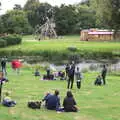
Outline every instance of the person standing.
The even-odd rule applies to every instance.
[[[68,77],[68,83],[67,88],[70,89],[68,88],[72,89],[73,88],[74,78],[75,69],[75,65],[73,61],[70,69],[68,75],[69,79]],[[71,83],[71,87],[70,85]]]
[[[1,66],[3,74],[6,75],[7,74],[6,69],[6,59],[4,58],[2,58],[1,62]]]
[[[15,59],[17,60],[12,60],[11,64],[13,69],[17,72],[18,75],[20,73],[20,69],[22,66],[22,62],[21,64],[20,60],[19,60]]]
[[[75,75],[77,87],[79,90],[81,88],[81,84],[82,76],[81,72],[79,71],[79,67],[77,67],[77,72],[76,70]]]
[[[107,71],[106,65],[103,65],[103,68],[101,74],[104,86],[106,83],[106,79],[105,81],[106,77]]]
[[[70,65],[68,63],[65,68],[66,75],[65,79],[67,80],[68,78],[68,74],[70,69]]]

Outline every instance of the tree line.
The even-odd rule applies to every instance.
[[[100,28],[105,29],[103,28],[111,29],[115,29],[117,32],[120,28],[120,0],[84,0],[81,2],[77,4],[72,5],[68,5],[62,4],[60,7],[56,6],[51,6],[50,4],[46,3],[40,3],[39,0],[28,0],[22,9],[21,5],[15,4],[13,10],[8,11],[3,15],[0,16],[0,33],[13,33],[22,34],[20,33],[27,34],[31,34],[33,33],[35,28],[37,24],[41,25],[45,23],[46,21],[46,17],[52,18],[53,16],[56,26],[56,30],[58,35],[70,34],[74,33],[78,33],[83,29],[96,28]]]

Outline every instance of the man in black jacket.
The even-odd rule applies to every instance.
[[[6,59],[4,58],[2,58],[1,63],[2,72],[5,74],[3,75],[7,74],[6,69]]]
[[[68,78],[69,76],[68,81],[67,89],[68,88],[69,90],[69,86],[72,90],[73,86],[74,79],[75,69],[75,65],[76,64],[72,63],[71,67],[68,73]],[[70,86],[71,83],[71,88]]]
[[[103,81],[104,86],[106,84],[105,77],[106,79],[107,70],[106,65],[103,65],[103,68],[101,74]]]

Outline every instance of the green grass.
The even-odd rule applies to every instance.
[[[2,48],[5,50],[9,49],[9,50],[13,49],[12,50],[20,49],[24,51],[28,50],[32,51],[33,50],[57,50],[61,51],[62,50],[66,50],[67,47],[71,46],[75,46],[80,49],[93,50],[112,50],[110,51],[115,50],[120,50],[120,42],[92,42],[80,41],[80,36],[66,36],[62,39],[45,40],[41,40],[40,42],[36,40],[35,41],[33,36],[24,36],[23,39],[23,43],[21,45],[11,46],[7,48]]]
[[[94,86],[93,83],[95,79],[95,78],[98,74],[97,72],[93,72],[84,74],[84,79],[82,82],[82,88],[79,90],[76,89],[76,84],[74,84],[74,88],[72,91],[75,98],[77,102],[77,105],[80,109],[78,113],[61,113],[59,114],[54,111],[49,111],[42,107],[40,110],[33,110],[28,108],[26,103],[30,100],[41,100],[46,92],[49,91],[53,91],[57,88],[60,92],[61,104],[65,96],[67,90],[66,88],[67,84],[66,81],[43,81],[38,78],[35,78],[32,73],[32,69],[23,67],[25,68],[22,68],[21,73],[20,75],[15,74],[15,73],[10,67],[8,70],[8,76],[9,82],[3,85],[3,92],[6,91],[11,91],[11,97],[15,100],[17,101],[17,105],[15,107],[11,108],[4,107],[0,104],[0,120],[119,120],[120,116],[120,77],[118,76],[111,75],[107,75],[107,84],[108,85],[99,87],[100,86]]]
[[[92,42],[80,41],[80,36],[75,35],[71,36],[66,36],[62,39],[45,40],[41,40],[40,42],[36,40],[35,41],[33,36],[25,36],[23,37],[23,41],[21,45],[10,46],[10,47],[5,48],[1,48],[0,51],[0,56],[6,55],[7,56],[43,56],[46,54],[47,57],[50,56],[48,59],[52,58],[51,57],[51,54],[55,56],[62,56],[66,55],[68,57],[66,57],[68,60],[69,56],[67,55],[71,54],[71,50],[70,52],[67,48],[71,46],[75,46],[77,49],[76,54],[80,54],[82,58],[95,58],[96,53],[98,58],[99,56],[102,58],[104,58],[106,56],[110,57],[109,58],[117,56],[120,56],[120,42]]]

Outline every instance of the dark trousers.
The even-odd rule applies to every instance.
[[[77,81],[77,88],[80,89],[81,87],[81,81]]]
[[[105,78],[107,77],[104,75],[102,75],[103,82],[104,86],[106,83]]]
[[[68,87],[67,85],[68,90],[70,87],[72,89],[73,88],[74,76],[70,77],[69,76],[68,83]],[[70,85],[71,83],[71,87]]]
[[[5,77],[6,73],[7,75],[6,68],[5,66],[2,66],[2,71]]]

